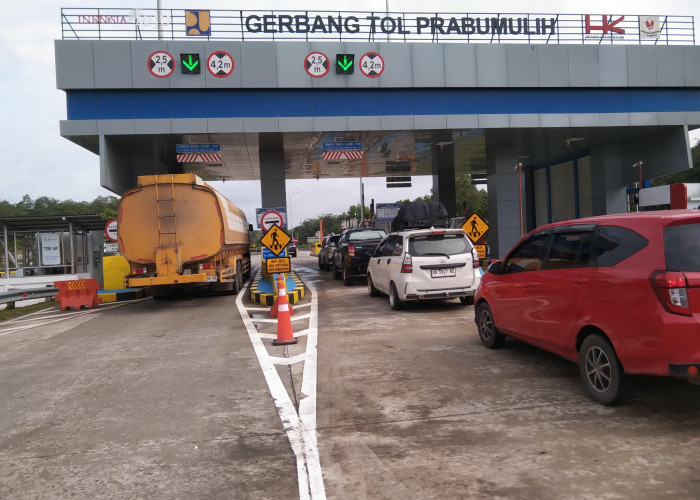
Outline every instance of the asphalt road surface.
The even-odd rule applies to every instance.
[[[700,469],[696,456],[700,441],[700,387],[667,378],[634,377],[629,398],[622,406],[604,407],[583,396],[576,365],[520,342],[508,341],[504,349],[493,351],[481,347],[473,320],[473,308],[455,300],[422,304],[392,312],[385,297],[369,297],[363,280],[349,287],[318,270],[316,259],[301,254],[291,262],[301,277],[317,291],[318,333],[316,433],[325,497],[337,499],[501,498],[505,499],[700,498]],[[63,312],[54,309],[0,325],[0,499],[120,498],[223,498],[250,499],[299,497],[296,459],[233,297],[194,295],[167,301],[147,300],[89,311]],[[302,399],[300,367],[277,368],[296,405]]]

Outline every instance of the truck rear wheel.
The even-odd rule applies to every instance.
[[[243,288],[244,280],[241,262],[239,261],[237,264],[236,271],[234,291],[234,294],[238,294]]]

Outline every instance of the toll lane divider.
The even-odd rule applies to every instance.
[[[254,302],[268,307],[273,305],[276,297],[273,287],[265,281],[261,282],[262,272],[256,272],[255,276],[251,279],[250,287],[251,299]],[[287,287],[287,299],[291,305],[299,302],[305,295],[304,284],[299,278],[293,270],[287,279],[287,283],[291,279],[294,284],[294,288]]]
[[[318,335],[318,305],[316,289],[308,283],[312,295],[308,330],[306,334],[306,347],[303,357],[304,366],[303,370],[301,392],[304,397],[300,400],[298,413],[281,379],[274,363],[280,358],[270,356],[254,324],[259,321],[252,318],[243,303],[245,293],[239,293],[236,299],[236,304],[259,362],[282,424],[296,458],[299,493],[300,500],[325,500],[326,496],[317,444],[316,429],[317,345]],[[302,361],[302,355],[284,359],[283,364]]]
[[[133,288],[109,290],[103,289],[98,290],[98,296],[102,299],[102,303],[109,303],[130,300],[134,300],[144,298],[150,296],[150,288],[147,287],[143,288]]]

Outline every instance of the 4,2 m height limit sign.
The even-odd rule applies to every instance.
[[[225,78],[231,75],[235,66],[233,57],[228,52],[222,51],[218,51],[211,53],[207,60],[207,68],[211,75],[218,78]]]

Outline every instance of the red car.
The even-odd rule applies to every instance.
[[[481,341],[486,347],[495,348],[503,345],[507,337],[512,337],[553,352],[579,364],[581,379],[587,394],[602,404],[614,404],[624,396],[625,374],[669,375],[697,380],[700,369],[700,210],[675,210],[598,216],[549,224],[536,229],[523,238],[501,261],[491,264],[475,294],[475,319]]]

